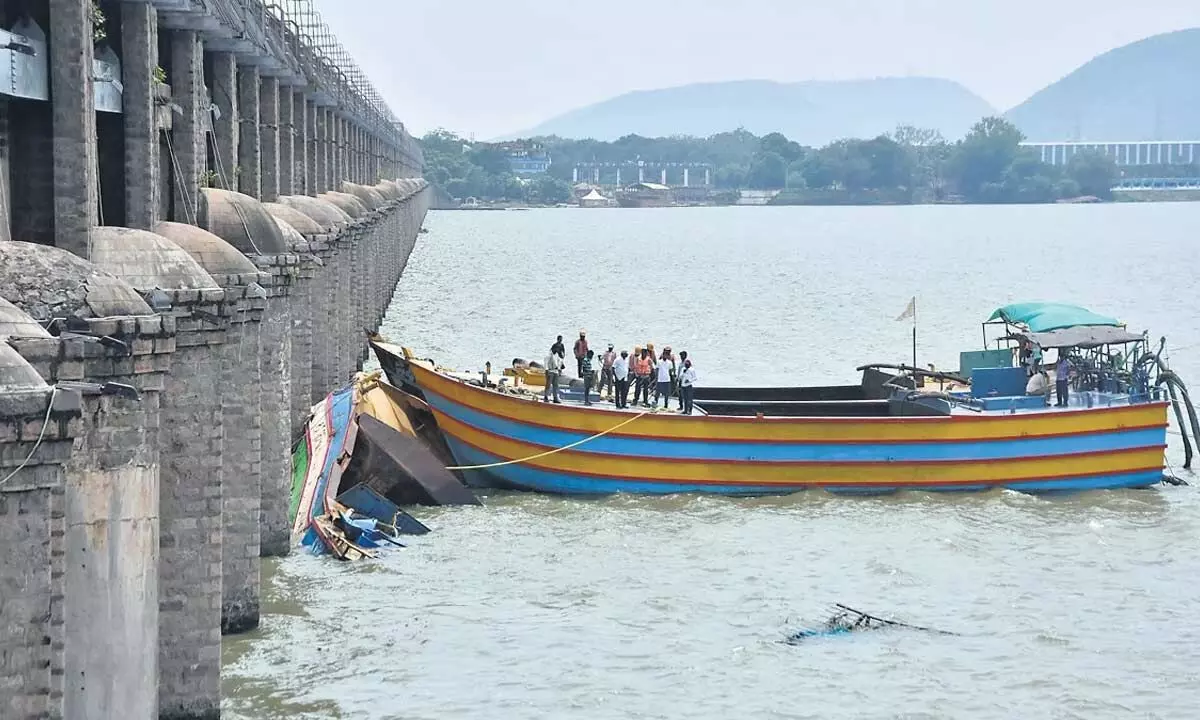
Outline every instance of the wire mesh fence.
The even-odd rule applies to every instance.
[[[335,106],[376,135],[385,139],[398,150],[405,164],[416,169],[423,167],[423,159],[418,145],[359,66],[324,21],[311,0],[192,0],[194,6],[198,6],[218,20],[236,38],[276,64],[275,72],[305,78],[306,90],[322,105]]]

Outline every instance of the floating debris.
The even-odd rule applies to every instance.
[[[900,628],[956,637],[956,633],[884,618],[835,602],[833,614],[822,624],[815,628],[806,628],[791,632],[783,642],[790,644],[798,644],[811,638],[833,636],[863,631],[890,628]]]

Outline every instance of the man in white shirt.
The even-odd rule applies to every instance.
[[[616,405],[618,409],[625,409],[628,405],[629,375],[629,367],[628,352],[623,350],[618,358],[613,361],[612,370],[615,386],[614,397]]]
[[[557,343],[551,347],[551,349],[545,360],[545,376],[546,384],[543,395],[543,401],[548,403],[552,391],[554,404],[560,404],[558,381],[565,366],[563,356],[564,350],[561,344]]]
[[[684,361],[684,368],[680,378],[680,390],[683,400],[683,414],[692,415],[695,384],[697,381],[697,374],[690,359]]]
[[[671,392],[671,368],[670,363],[667,359],[663,358],[658,363],[655,370],[657,385],[656,389],[655,406],[657,406],[658,397],[661,397],[663,402],[663,409],[667,409]]]

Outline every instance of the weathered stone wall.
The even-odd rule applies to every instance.
[[[406,178],[419,172],[420,155],[401,125],[317,58],[292,55],[297,39],[255,47],[255,34],[227,25],[229,17],[166,11],[146,2],[103,3],[108,37],[122,59],[123,113],[95,116],[93,55],[104,48],[93,40],[91,0],[50,0],[26,9],[49,35],[51,100],[0,99],[0,173],[9,178],[9,201],[0,211],[0,292],[64,336],[12,337],[0,345],[16,366],[45,377],[33,393],[0,380],[0,548],[14,548],[0,562],[0,718],[114,717],[215,718],[220,716],[220,635],[258,625],[260,556],[288,552],[289,450],[314,401],[346,382],[365,356],[364,328],[377,328],[424,216],[419,183],[404,179],[368,187],[377,177]],[[299,193],[314,224],[286,247],[258,200]],[[167,218],[208,229],[224,238],[158,237]],[[8,476],[33,446],[49,396],[56,402],[38,450],[17,474]],[[106,382],[131,385],[139,399],[98,393]],[[24,264],[38,253],[9,239],[34,241],[59,255]],[[146,231],[97,226],[101,198],[107,221]],[[233,9],[243,22],[255,23],[254,13]]]
[[[159,719],[219,717],[220,704],[221,594],[222,582],[222,483],[224,428],[221,388],[222,352],[228,326],[224,290],[215,289],[172,291],[170,314],[176,319],[177,333],[172,372],[168,374],[162,405],[160,517],[159,692]]]
[[[255,256],[255,262],[263,273],[265,289],[268,293],[267,306],[261,322],[261,382],[260,386],[261,454],[260,555],[265,556],[287,555],[290,545],[290,524],[287,517],[290,494],[290,457],[292,418],[292,305],[290,295],[297,277],[299,257],[292,254],[270,256]]]
[[[32,376],[35,372],[7,345],[0,345],[0,546],[6,549],[7,562],[0,563],[0,655],[0,717],[15,720],[63,717],[64,632],[63,617],[65,554],[65,465],[71,454],[72,439],[81,429],[78,392],[55,392]],[[17,382],[17,372],[25,374],[27,382]]]
[[[260,519],[262,476],[262,425],[261,402],[262,367],[261,320],[266,307],[266,298],[258,274],[217,278],[226,291],[229,329],[222,351],[221,395],[224,426],[222,481],[222,594],[221,633],[237,633],[256,627],[259,620],[260,558]]]
[[[66,549],[64,617],[65,631],[65,712],[67,717],[130,715],[147,718],[157,712],[157,654],[146,649],[158,647],[159,444],[158,440],[160,391],[174,351],[174,321],[158,316],[88,319],[88,336],[65,339],[14,338],[9,342],[51,383],[83,382],[83,426],[66,469],[65,505]],[[121,383],[137,389],[138,399],[102,393],[99,383]],[[95,338],[115,338],[116,344],[101,344]]]

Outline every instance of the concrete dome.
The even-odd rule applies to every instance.
[[[351,194],[332,191],[321,194],[319,197],[328,201],[341,209],[352,218],[356,219],[366,215],[369,212],[367,208],[358,198]]]
[[[309,217],[321,227],[324,232],[332,232],[341,227],[349,224],[353,219],[337,206],[324,199],[303,195],[280,196],[280,202],[301,212]]]
[[[263,203],[264,208],[274,217],[278,220],[282,220],[302,235],[309,236],[323,233],[322,227],[312,218],[294,207],[280,203]]]
[[[303,250],[307,253],[307,242],[302,234],[300,233],[287,222],[275,216],[275,221],[281,232],[287,245],[294,250]]]
[[[40,323],[56,317],[75,317],[86,318],[152,315],[152,311],[145,301],[129,284],[65,250],[51,246],[15,241],[0,242],[0,295]]]
[[[217,188],[205,188],[201,191],[197,224],[222,238],[245,254],[268,255],[287,253],[288,249],[273,219],[260,202],[247,195]]]
[[[51,338],[49,332],[23,311],[0,296],[0,342],[9,337],[28,338]]]
[[[367,209],[374,210],[386,205],[387,201],[380,192],[373,188],[358,184],[343,181],[342,188],[343,193],[354,195]]]
[[[92,233],[92,259],[96,266],[124,280],[134,287],[143,291],[159,288],[165,290],[217,288],[217,284],[202,265],[176,243],[160,234],[123,227],[95,227]]]
[[[20,355],[15,349],[5,343],[0,343],[0,393],[27,392],[37,390],[48,391],[48,386],[34,368],[26,361]]]
[[[401,199],[401,192],[399,187],[394,181],[388,180],[383,180],[375,186],[375,189],[386,198],[390,200],[397,200]]]
[[[208,273],[215,275],[231,275],[249,273],[257,273],[258,269],[246,255],[217,235],[202,228],[187,224],[172,222],[160,222],[155,227],[155,231],[175,244]],[[219,283],[212,279],[212,284],[206,287],[220,287]]]

